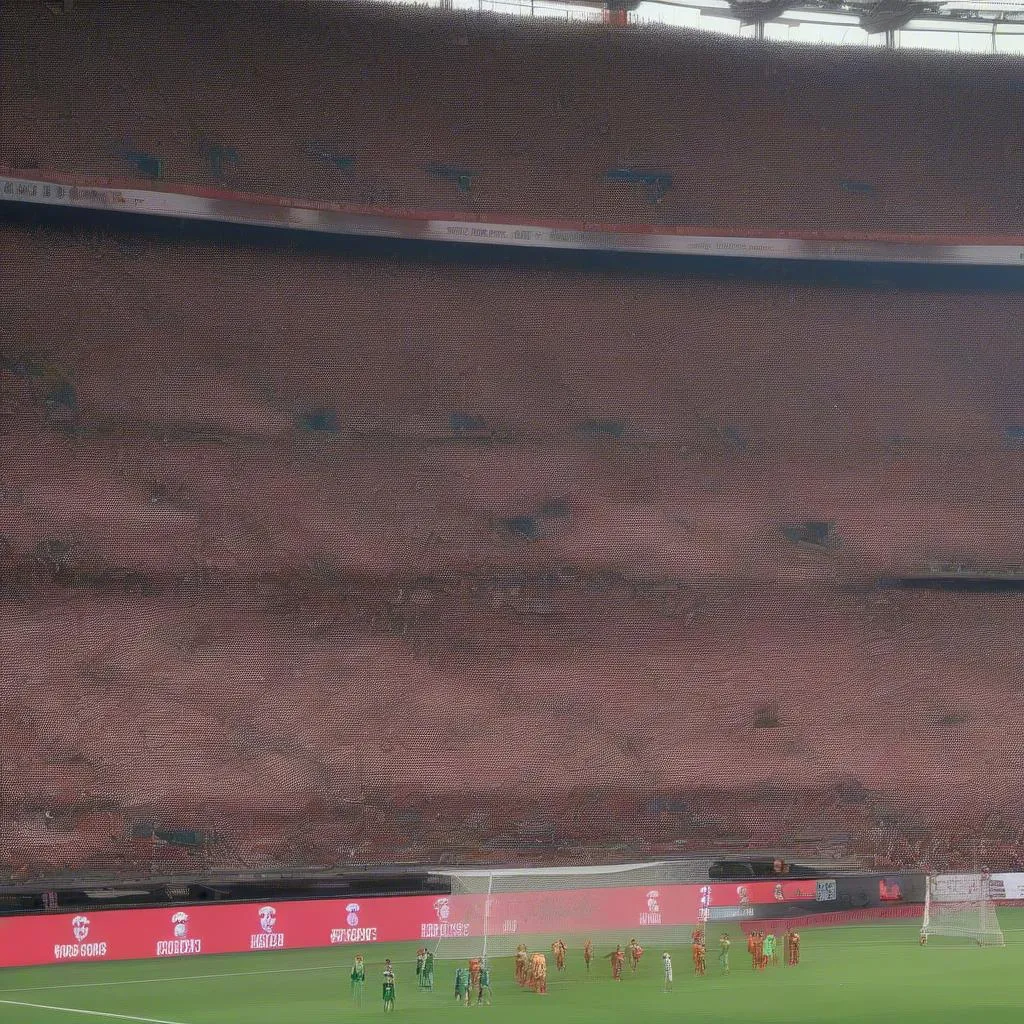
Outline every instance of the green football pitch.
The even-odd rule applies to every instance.
[[[356,947],[274,952],[156,961],[79,964],[0,971],[0,1020],[5,1024],[71,1024],[75,1021],[130,1021],[166,1024],[317,1024],[384,1019],[379,976],[386,955],[396,962],[398,986],[395,1018],[414,1024],[439,1024],[471,1014],[498,1024],[645,1024],[649,1022],[739,1021],[761,1024],[817,1022],[943,1022],[1000,1024],[1024,1018],[1024,910],[1004,910],[999,914],[1008,945],[990,949],[948,939],[919,947],[916,922],[804,929],[801,965],[753,973],[740,929],[725,927],[733,940],[731,975],[723,976],[717,964],[718,928],[710,928],[708,974],[702,978],[693,977],[688,947],[672,948],[675,990],[663,992],[660,946],[648,946],[637,976],[626,970],[623,982],[613,983],[608,960],[598,958],[586,975],[579,942],[571,944],[565,973],[555,972],[549,955],[549,993],[541,997],[515,985],[511,958],[492,960],[493,1005],[468,1008],[455,1004],[453,962],[437,960],[433,993],[417,990],[413,944],[363,947],[368,967],[363,1007],[353,1007],[348,977]]]

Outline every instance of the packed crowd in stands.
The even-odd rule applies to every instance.
[[[875,587],[878,576],[924,575],[949,562],[1000,568],[1016,558],[1021,522],[1005,425],[1019,408],[1021,351],[1013,296],[906,291],[884,294],[794,283],[667,279],[512,267],[447,267],[5,226],[5,244],[23,255],[11,269],[2,360],[5,646],[1,768],[8,821],[0,862],[24,865],[252,864],[601,856],[601,852],[801,843],[839,834],[848,853],[900,862],[900,816],[914,835],[953,835],[990,813],[1019,821],[1015,671],[1023,614],[1016,596]],[[989,801],[959,822],[948,815],[949,792],[966,781]],[[701,799],[651,810],[635,793],[697,787]],[[533,802],[510,802],[508,790],[538,794]]]
[[[19,55],[0,66],[0,102],[4,111],[0,164],[209,185],[328,201],[542,219],[807,231],[893,231],[976,234],[1018,231],[1022,150],[1015,142],[1024,104],[1016,59],[754,43],[654,27],[610,28],[389,5],[97,2],[78,1],[69,15],[45,4],[4,4],[0,24],[8,51]]]
[[[782,848],[888,866],[962,864],[968,835],[985,835],[996,867],[1021,865],[1019,640],[1024,613],[1017,595],[875,586],[878,578],[1004,568],[1020,561],[1021,336],[1019,295],[829,285],[500,265],[461,266],[1,223],[0,247],[9,252],[0,338],[0,598],[5,616],[0,741],[0,871],[22,879],[72,870],[127,874],[366,863],[591,861],[713,849]],[[649,31],[622,34],[350,5],[259,7],[77,4],[67,19],[43,5],[3,6],[0,27],[27,56],[0,66],[4,162],[122,174],[126,147],[160,156],[165,180],[207,181],[215,164],[229,184],[299,195],[553,216],[775,227],[995,230],[1004,226],[1017,151],[1006,148],[1009,77],[998,62],[936,67],[934,56],[793,52]],[[658,201],[605,186],[603,171],[617,165],[666,167],[674,184]],[[432,161],[483,169],[466,190],[421,168]],[[309,141],[357,160],[328,179]],[[842,178],[873,181],[876,193],[843,191]]]

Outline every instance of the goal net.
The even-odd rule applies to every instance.
[[[699,879],[692,866],[681,862],[656,862],[634,865],[543,869],[469,870],[443,873],[451,884],[451,897],[435,900],[438,922],[424,929],[424,938],[436,938],[435,955],[440,959],[513,956],[521,942],[532,950],[545,951],[558,937],[567,943],[574,956],[580,956],[584,941],[592,941],[595,960],[635,938],[642,947],[664,946],[678,946],[691,941],[691,934],[702,917]]]
[[[972,940],[983,946],[1001,946],[1006,944],[998,921],[995,904],[991,896],[990,877],[985,873],[932,875],[928,880],[922,934],[928,937],[939,936]]]

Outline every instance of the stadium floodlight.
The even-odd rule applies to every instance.
[[[983,871],[969,874],[936,875],[928,878],[922,932],[924,940],[937,936],[971,940],[982,946],[1004,946],[1005,941],[997,916],[995,903],[991,897],[991,885],[988,873]]]

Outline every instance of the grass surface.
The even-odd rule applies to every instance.
[[[717,964],[718,928],[711,928],[707,977],[692,976],[688,947],[673,948],[675,991],[662,992],[661,946],[649,946],[638,974],[613,984],[607,959],[596,960],[588,978],[581,958],[582,939],[571,941],[566,973],[556,974],[549,954],[549,994],[540,997],[515,985],[511,958],[492,960],[494,1006],[462,1008],[454,1002],[454,962],[436,961],[434,993],[418,992],[414,968],[415,944],[362,947],[369,966],[363,1009],[352,1008],[347,979],[356,947],[14,969],[0,972],[0,1020],[5,1024],[71,1024],[76,1021],[157,1021],[172,1024],[316,1024],[383,1019],[380,974],[385,955],[396,960],[398,979],[397,1020],[434,1024],[470,1015],[498,1024],[599,1024],[713,1021],[741,1021],[753,1024],[847,1022],[946,1022],[990,1024],[1021,1020],[1024,1015],[1024,910],[1004,910],[999,913],[1008,946],[983,949],[967,944],[936,940],[920,949],[917,922],[803,930],[802,964],[753,973],[740,929],[726,928],[733,940],[732,974],[722,977]]]

